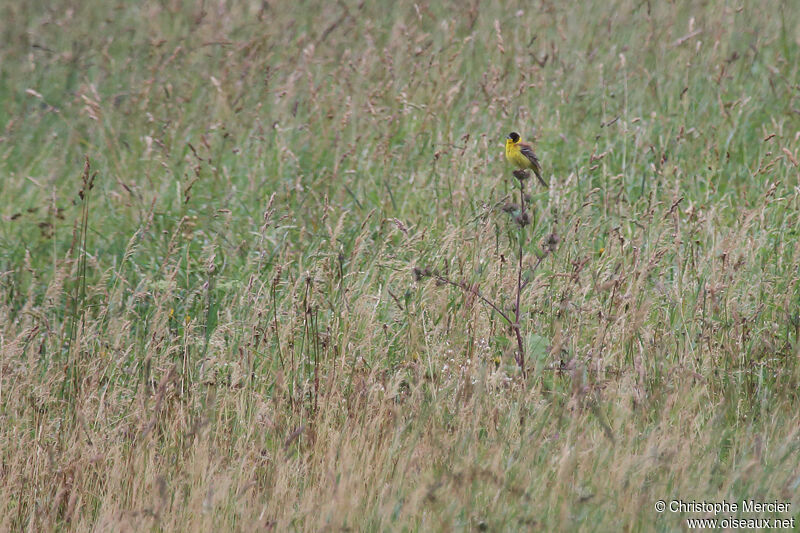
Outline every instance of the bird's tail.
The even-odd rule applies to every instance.
[[[544,187],[549,188],[549,186],[546,181],[542,177],[540,168],[536,167],[533,168],[534,172],[539,181]]]

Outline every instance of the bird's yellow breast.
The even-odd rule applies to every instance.
[[[505,152],[507,160],[518,168],[528,169],[534,168],[532,162],[525,156],[521,152],[517,144],[510,140],[507,140]]]

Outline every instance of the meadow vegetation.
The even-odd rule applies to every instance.
[[[417,2],[99,2],[5,2],[0,11],[0,530],[297,530],[676,530],[686,515],[654,512],[657,499],[791,501],[791,516],[800,516],[800,8],[795,2]],[[514,129],[535,144],[550,190],[527,181],[531,222],[524,228],[519,325],[526,353],[525,373],[517,366],[515,333],[477,292],[513,316],[520,233],[505,205],[518,200],[517,185],[502,155],[503,138]]]

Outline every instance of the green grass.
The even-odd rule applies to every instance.
[[[655,501],[791,501],[791,512],[760,516],[798,517],[800,506],[800,169],[800,11],[792,2],[741,5],[722,2],[506,3],[360,3],[115,2],[0,3],[0,474],[0,530],[512,530],[670,531],[703,514],[655,513]],[[429,268],[477,288],[505,311],[514,304],[518,232],[501,206],[516,189],[501,146],[512,129],[534,142],[551,188],[531,190],[536,222],[525,231],[521,328],[527,340],[527,378],[514,363],[515,340],[506,323],[468,292],[412,276],[414,267]],[[559,245],[534,268],[551,233]],[[97,172],[91,191],[83,182]]]

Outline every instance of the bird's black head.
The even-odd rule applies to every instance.
[[[516,132],[511,132],[508,136],[507,138],[511,140],[515,143],[519,142],[520,138],[520,135]]]

